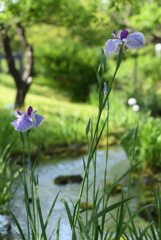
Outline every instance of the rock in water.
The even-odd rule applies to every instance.
[[[81,175],[79,174],[75,175],[70,175],[66,176],[68,175],[62,176],[64,175],[59,176],[54,179],[54,183],[60,185],[65,185],[69,183],[81,183],[83,179]]]

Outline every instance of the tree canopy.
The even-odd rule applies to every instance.
[[[34,51],[34,73],[44,75],[44,77],[55,80],[56,85],[62,89],[68,90],[73,98],[80,96],[78,100],[86,100],[90,91],[90,87],[95,81],[93,68],[97,66],[99,60],[100,50],[104,45],[107,39],[110,38],[114,29],[117,31],[124,28],[134,32],[143,32],[146,44],[161,42],[161,4],[159,0],[122,0],[118,1],[114,0],[110,1],[106,0],[70,0],[42,0],[38,1],[30,0],[4,0],[1,4],[4,6],[0,13],[1,31],[1,37],[5,31],[10,39],[10,45],[13,50],[18,50],[20,47],[19,40],[14,29],[21,26],[24,30],[24,34],[27,43],[33,47]],[[140,58],[146,54],[148,61],[152,61],[144,70],[139,63],[140,69],[138,72],[143,71],[140,76],[146,76],[148,71],[153,71],[148,66],[153,65],[152,60],[158,67],[157,59],[155,59],[155,48],[148,47],[139,52]],[[107,82],[110,77],[110,63],[107,61],[107,74],[106,76]],[[152,78],[154,83],[159,78],[159,70],[158,75]],[[128,54],[133,58],[135,58],[136,51]],[[125,82],[125,76],[119,80]],[[87,97],[82,96],[84,91]],[[82,89],[82,92],[78,91],[78,89]],[[26,51],[23,45],[22,49]],[[129,84],[127,80],[125,84]],[[126,71],[127,75],[128,78],[128,71]],[[22,39],[22,35],[19,37]]]

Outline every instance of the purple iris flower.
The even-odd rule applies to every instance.
[[[33,111],[32,107],[30,106],[28,109],[27,113],[26,113],[22,111],[18,111],[17,109],[17,112],[19,115],[17,119],[14,121],[10,123],[14,126],[15,130],[22,132],[29,130],[32,127],[37,128],[44,120],[45,118],[37,114],[34,114],[38,111],[37,110]]]
[[[144,36],[141,32],[135,33],[130,34],[130,32],[124,29],[120,31],[119,32],[117,35],[115,29],[112,34],[112,35],[114,38],[115,39],[110,39],[106,42],[105,49],[108,57],[110,57],[110,53],[119,54],[120,48],[122,46],[124,51],[127,48],[133,49],[137,49],[143,47],[144,47]]]

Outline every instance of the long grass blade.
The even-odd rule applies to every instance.
[[[56,240],[59,240],[59,235],[60,227],[60,223],[62,215],[63,214],[61,214],[58,221],[56,235]]]
[[[26,239],[23,232],[21,227],[15,216],[9,208],[9,211],[11,214],[14,220],[16,225],[23,240],[27,240]]]
[[[73,240],[76,239],[76,235],[74,227],[74,220],[73,220],[71,212],[68,204],[66,200],[65,199],[61,199],[61,202],[63,202],[65,206],[69,221],[71,228],[73,231]]]
[[[92,218],[91,218],[85,226],[85,229],[84,227],[83,231],[89,226],[96,220],[100,217],[116,208],[117,208],[126,202],[132,199],[134,197],[130,197],[130,198],[123,200],[112,205],[103,210],[97,214]]]
[[[107,194],[108,193],[123,179],[127,174],[128,176],[128,172],[129,173],[141,163],[142,162],[140,162],[136,164],[125,172],[122,176],[111,185],[103,194],[100,198],[99,201],[99,205],[102,200]]]
[[[138,240],[142,240],[143,237],[145,237],[145,235],[148,229],[153,223],[152,221],[142,232],[139,237]]]
[[[39,216],[40,223],[42,232],[41,237],[42,238],[44,239],[42,240],[47,240],[46,231],[45,225],[44,225],[42,213],[40,204],[39,195],[39,189],[38,182],[37,180],[36,193],[36,200],[37,208]]]
[[[119,240],[121,235],[121,231],[123,223],[124,217],[124,205],[125,204],[121,205],[120,213],[119,222],[118,223],[116,236],[115,240]],[[122,200],[124,200],[123,195],[123,191],[122,194]]]
[[[141,208],[132,215],[131,217],[122,228],[121,233],[122,234],[123,234],[128,226],[135,217],[142,211],[147,208],[151,206],[154,206],[154,204],[151,204],[147,205]]]
[[[59,195],[60,191],[59,191],[55,198],[53,203],[48,214],[45,224],[45,229],[46,229],[51,215],[56,202]]]

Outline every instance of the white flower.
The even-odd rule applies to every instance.
[[[134,98],[129,98],[128,103],[128,105],[133,105],[137,103],[137,100]]]
[[[140,108],[139,105],[135,104],[132,106],[132,110],[135,112],[138,112]]]

